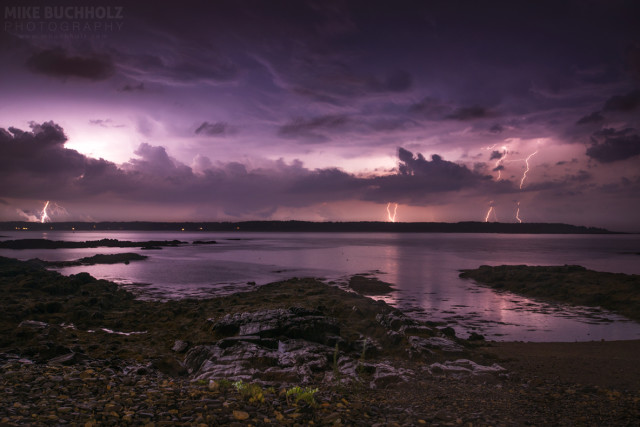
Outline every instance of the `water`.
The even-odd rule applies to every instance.
[[[7,238],[42,238],[80,241],[107,238],[138,241],[153,240],[217,240],[216,245],[189,245],[155,251],[143,251],[136,248],[104,248],[41,250],[0,250],[0,255],[22,259],[71,260],[100,253],[136,252],[150,256],[149,260],[124,264],[59,268],[64,275],[86,271],[96,277],[115,281],[146,298],[162,299],[219,295],[249,290],[266,283],[296,277],[317,277],[344,287],[349,276],[358,273],[371,273],[380,279],[394,284],[397,290],[383,299],[420,319],[446,321],[462,336],[474,331],[496,340],[553,341],[576,341],[630,339],[640,338],[640,324],[609,313],[555,304],[541,303],[511,294],[499,293],[458,277],[459,270],[484,265],[518,264],[537,265],[578,264],[594,270],[640,275],[640,265],[637,253],[640,249],[640,237],[633,235],[531,235],[348,233],[282,233],[96,232],[9,232]]]

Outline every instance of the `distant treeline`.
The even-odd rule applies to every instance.
[[[615,233],[602,228],[578,226],[558,223],[507,223],[463,222],[453,223],[431,222],[336,222],[280,221],[246,221],[244,222],[88,222],[59,222],[45,223],[23,222],[0,222],[0,230],[27,230],[46,231],[51,230],[74,231],[89,231],[93,230],[102,231],[136,230],[143,231],[219,231],[292,232],[376,232],[429,233],[496,233],[519,234],[613,234]]]

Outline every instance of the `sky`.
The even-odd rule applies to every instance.
[[[248,0],[157,2],[91,1],[73,2],[0,0],[0,220],[41,220],[47,200],[47,218],[53,221],[239,221],[244,220],[387,221],[395,213],[395,221],[443,221],[556,222],[640,232],[640,4],[635,1],[410,1]]]

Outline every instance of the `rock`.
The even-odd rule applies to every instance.
[[[407,327],[416,326],[417,322],[400,312],[395,311],[388,313],[380,313],[376,315],[376,319],[380,324],[386,328],[399,332],[404,326],[405,330]]]
[[[27,328],[35,330],[45,329],[48,325],[48,324],[44,322],[32,320],[25,320],[21,322],[20,322],[18,326],[18,328]]]
[[[389,283],[381,281],[379,279],[362,275],[353,275],[349,281],[349,287],[359,293],[365,295],[385,295],[396,290]]]
[[[52,358],[47,363],[54,365],[58,364],[63,365],[71,365],[76,364],[88,358],[86,356],[75,352],[71,352],[63,355]]]
[[[249,414],[247,412],[238,410],[234,410],[233,413],[234,420],[235,419],[239,421],[247,420],[249,418]]]
[[[472,332],[468,338],[466,339],[469,341],[481,341],[485,340],[485,337],[482,335],[475,332]]]
[[[193,245],[206,245],[217,244],[217,241],[213,240],[204,241],[198,240],[192,242]]]
[[[331,345],[331,336],[339,335],[340,330],[336,320],[325,316],[320,312],[297,307],[286,309],[264,310],[227,315],[219,320],[209,319],[212,331],[220,337],[227,337],[235,335],[246,336],[258,336],[262,338],[276,338],[280,337],[297,338]]]
[[[432,354],[431,349],[437,349],[444,352],[461,352],[465,350],[462,346],[447,338],[441,337],[424,338],[415,336],[410,336],[408,339],[411,349],[419,354]]]
[[[186,341],[180,340],[176,340],[171,350],[178,353],[182,353],[186,351],[190,344]]]
[[[164,357],[153,361],[152,367],[165,374],[173,377],[177,377],[187,375],[188,373],[187,369],[179,361],[169,355]]]
[[[384,388],[390,385],[399,383],[400,382],[408,382],[416,374],[411,370],[400,368],[396,368],[388,363],[379,363],[375,365],[375,372],[372,380],[370,384],[370,388]]]
[[[280,382],[285,383],[304,383],[310,381],[316,372],[322,372],[329,369],[329,360],[334,351],[332,347],[302,340],[289,339],[281,342],[278,348],[265,347],[253,342],[237,340],[233,346],[223,345],[196,346],[188,352],[185,358],[185,364],[193,376],[197,379],[216,379],[227,378],[249,380],[255,380],[268,384]]]
[[[456,335],[456,334],[455,330],[451,327],[445,327],[440,329],[439,328],[440,332],[449,337],[455,337]]]
[[[434,363],[428,366],[431,373],[439,373],[459,375],[468,375],[491,374],[501,373],[506,370],[498,364],[494,364],[489,366],[481,365],[467,359],[459,359],[454,361],[446,361],[443,363]]]

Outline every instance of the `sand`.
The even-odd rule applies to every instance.
[[[484,353],[498,357],[501,365],[513,372],[530,378],[549,379],[557,379],[564,382],[601,387],[610,389],[640,391],[640,340],[624,341],[574,342],[570,343],[552,342],[539,343],[523,342],[492,342],[486,347],[480,348]]]

